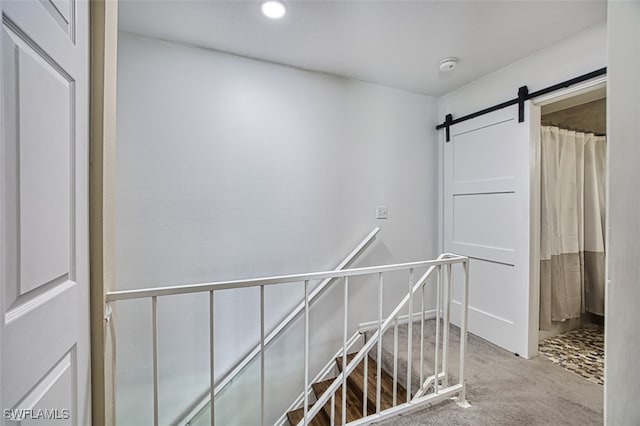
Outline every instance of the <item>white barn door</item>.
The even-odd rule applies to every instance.
[[[532,120],[539,127],[539,119],[530,114],[533,107],[527,101],[525,111],[526,122],[518,123],[518,106],[506,108],[451,126],[451,142],[444,142],[444,251],[469,256],[471,273],[469,304],[469,331],[474,334],[519,355],[526,357],[536,355],[537,349],[537,323],[537,305],[536,286],[530,286],[530,243],[531,203],[532,185],[536,181],[530,177],[536,153],[531,137]],[[461,294],[461,276],[454,277],[452,312],[454,321],[459,317]]]
[[[88,3],[80,0],[32,0],[14,1],[0,0],[2,18],[0,80],[2,122],[0,156],[0,291],[0,405],[4,419],[26,419],[20,424],[91,425],[89,339],[88,207]]]

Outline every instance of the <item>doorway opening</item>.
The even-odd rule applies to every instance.
[[[539,146],[536,176],[539,176],[539,203],[534,207],[539,209],[539,227],[532,227],[540,249],[533,256],[539,256],[539,291],[538,352],[552,362],[594,383],[604,385],[604,301],[605,275],[606,161],[607,146],[606,131],[606,88],[603,82],[576,93],[560,95],[539,103],[541,110]]]

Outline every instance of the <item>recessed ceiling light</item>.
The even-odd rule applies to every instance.
[[[456,66],[458,62],[458,58],[452,57],[448,58],[446,58],[442,60],[441,59],[440,65],[439,67],[441,72],[447,72],[453,70]]]
[[[286,13],[286,8],[284,4],[280,1],[274,0],[270,0],[263,3],[261,8],[264,15],[272,19],[279,19],[283,17]]]

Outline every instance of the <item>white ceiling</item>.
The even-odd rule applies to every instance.
[[[336,74],[436,96],[445,93],[606,19],[606,1],[481,1],[440,1],[364,0],[322,1],[284,0],[289,10],[285,18],[277,21],[267,19],[261,14],[259,1],[240,1],[120,0],[120,30],[168,40],[172,40],[303,68]],[[460,57],[460,63],[453,72],[444,74],[438,68],[440,59],[451,56]]]

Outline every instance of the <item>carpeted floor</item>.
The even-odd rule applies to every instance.
[[[529,360],[523,359],[470,334],[466,362],[467,398],[472,407],[464,409],[450,401],[393,418],[379,424],[393,426],[417,425],[476,426],[519,425],[544,426],[577,425],[603,425],[603,388],[558,366],[541,356]],[[407,325],[399,328],[399,371],[406,371],[407,349]],[[459,329],[451,327],[452,340],[450,360],[451,372],[458,372]],[[384,335],[383,362],[387,371],[391,371],[393,359],[393,332]],[[414,326],[413,337],[413,369],[412,382],[416,383],[419,370],[419,326]],[[425,348],[432,348],[435,341],[435,321],[427,321],[425,333]],[[425,356],[424,372],[433,372],[433,351],[426,351]],[[452,374],[453,381],[457,380],[456,374]]]
[[[604,385],[604,331],[603,327],[597,326],[592,326],[566,332],[556,336],[546,339],[540,343],[539,353],[547,358],[552,362],[574,373],[579,375],[592,382],[600,385]]]

